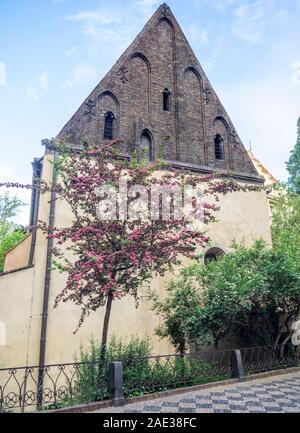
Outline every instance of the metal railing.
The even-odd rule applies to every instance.
[[[291,344],[285,345],[253,347],[240,349],[242,360],[246,375],[293,367],[298,367],[300,364],[300,354],[297,348]]]
[[[41,368],[37,366],[20,368],[0,369],[0,412],[7,411],[24,411],[29,407],[40,410],[53,409],[61,407],[110,399],[110,389],[112,385],[109,381],[109,363],[104,363],[99,369],[99,362],[91,362],[48,365]],[[227,379],[232,376],[231,361],[231,351],[223,351],[203,352],[195,354],[175,355],[168,355],[121,359],[123,376],[122,385],[124,396],[128,398],[153,392]]]
[[[39,410],[57,408],[64,405],[70,405],[104,400],[109,398],[108,383],[108,365],[100,365],[99,362],[83,362],[81,363],[75,363],[48,365],[43,367],[35,366],[4,369],[0,369],[0,412],[13,411],[23,411],[28,407],[36,408]]]
[[[118,400],[122,401],[123,396],[127,398],[138,396],[150,393],[229,379],[233,377],[242,379],[244,370],[247,375],[268,371],[300,366],[300,353],[294,346],[289,345],[273,347],[256,347],[244,348],[236,351],[228,350],[214,350],[182,355],[168,355],[145,357],[126,358],[113,362],[106,361],[100,365],[99,361],[49,365],[42,367],[28,367],[0,369],[0,413],[8,411],[43,410],[112,399],[118,394]],[[118,375],[111,373],[112,364],[119,364]]]
[[[129,397],[136,396],[148,393],[189,386],[227,379],[232,377],[231,360],[231,351],[227,351],[217,351],[203,352],[195,354],[154,356],[146,358],[134,358],[123,363],[123,382],[124,396]]]

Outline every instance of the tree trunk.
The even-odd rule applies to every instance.
[[[112,306],[113,296],[111,292],[108,295],[106,306],[106,309],[104,318],[102,335],[101,348],[101,355],[106,352],[107,342],[108,333],[110,317],[111,313],[111,308]]]
[[[101,386],[104,373],[105,369],[105,364],[104,366],[107,347],[107,340],[108,336],[109,324],[111,312],[113,297],[113,296],[112,292],[109,292],[107,299],[106,307],[103,325],[102,336],[100,350],[99,368],[98,381],[98,388],[101,393]]]

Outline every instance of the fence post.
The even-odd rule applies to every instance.
[[[241,352],[240,350],[233,350],[231,356],[232,375],[233,375],[234,378],[238,378],[241,381],[245,381],[246,379],[243,363],[242,359]]]
[[[122,362],[111,362],[109,365],[109,390],[110,394],[113,404],[115,407],[124,405],[123,386],[123,367]]]

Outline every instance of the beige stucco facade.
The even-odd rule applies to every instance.
[[[24,268],[28,265],[28,259],[30,252],[31,245],[32,239],[32,235],[30,232],[27,236],[5,255],[4,270],[7,272],[12,270]]]
[[[0,367],[31,365],[38,365],[39,357],[43,300],[47,253],[47,241],[42,233],[38,231],[32,267],[14,272],[9,272],[0,276],[0,321],[5,325],[6,331],[5,340],[0,339]],[[244,241],[246,245],[251,245],[257,238],[262,238],[271,243],[267,197],[266,192],[239,192],[220,197],[220,210],[218,214],[219,221],[206,228],[211,239],[211,246],[216,246],[227,252],[233,240]],[[80,313],[79,308],[70,303],[60,304],[57,309],[53,309],[55,297],[64,288],[65,276],[56,271],[51,271],[50,291],[46,345],[45,363],[72,362],[81,345],[87,345],[91,337],[99,339],[102,329],[104,307],[89,316],[76,334],[72,333],[77,329]],[[147,297],[148,285],[140,288],[140,298],[138,308],[130,297],[114,301],[111,316],[110,333],[128,339],[131,335],[148,336],[151,340],[154,353],[159,354],[173,353],[173,350],[166,339],[161,341],[154,335],[154,331],[160,320],[151,310]],[[62,201],[56,201],[55,226],[64,226],[73,219],[67,206]],[[49,221],[49,194],[41,194],[39,206],[39,220]],[[151,288],[156,290],[163,298],[166,284],[173,276],[168,274],[163,277],[154,277],[151,283]],[[52,156],[46,153],[43,163],[42,177],[49,183],[52,179]],[[20,267],[20,256],[26,251],[18,247],[15,251],[15,268]],[[10,270],[14,267],[12,251],[8,261]]]

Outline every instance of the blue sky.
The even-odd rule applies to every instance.
[[[24,182],[31,182],[31,160],[43,153],[40,143],[41,139],[54,137],[89,93],[110,68],[126,48],[161,2],[154,0],[0,0],[0,7],[0,179]],[[169,0],[168,3],[183,29],[211,82],[232,119],[246,147],[251,139],[254,152],[278,179],[286,180],[285,163],[296,140],[296,123],[300,113],[300,0]],[[27,206],[20,217],[26,224],[29,210]],[[23,193],[24,201],[29,201],[28,194]]]

